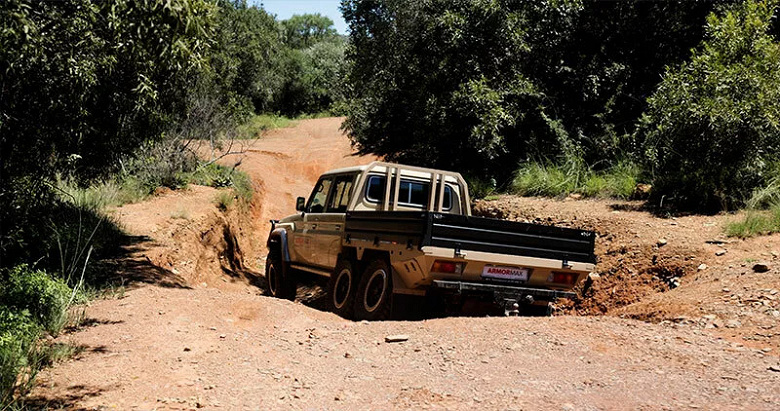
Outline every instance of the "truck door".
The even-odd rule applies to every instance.
[[[297,262],[308,265],[316,265],[314,255],[316,247],[314,243],[314,235],[319,223],[319,216],[324,213],[330,191],[333,184],[333,176],[321,178],[316,185],[307,203],[300,230],[296,229],[294,236],[294,247],[299,258]]]
[[[349,174],[336,176],[325,208],[325,212],[312,216],[311,222],[312,244],[312,263],[323,268],[331,269],[336,266],[338,255],[341,249],[341,244],[345,220],[345,214],[352,195],[356,174]]]

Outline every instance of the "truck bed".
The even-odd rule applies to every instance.
[[[542,258],[595,264],[594,246],[596,233],[589,231],[508,221],[488,218],[430,212],[398,212],[355,211],[346,213],[345,232],[345,239],[348,243],[353,239],[369,240],[375,242],[386,241],[406,244],[408,248],[420,248],[429,246],[503,254]]]

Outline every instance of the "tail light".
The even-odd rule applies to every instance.
[[[432,266],[431,270],[432,272],[443,273],[462,274],[465,263],[459,262],[455,262],[443,260],[435,260]]]
[[[571,285],[575,284],[578,278],[579,274],[570,272],[552,272],[548,277],[548,282],[558,284],[566,284]]]

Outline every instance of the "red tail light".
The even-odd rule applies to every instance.
[[[578,273],[566,272],[552,272],[548,278],[548,282],[559,284],[567,284],[572,285],[576,283],[578,277]]]
[[[462,274],[465,263],[440,260],[435,260],[432,266],[431,271],[441,273],[447,273]]]

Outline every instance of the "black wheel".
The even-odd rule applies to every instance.
[[[333,274],[331,275],[328,286],[328,295],[333,312],[345,318],[351,319],[354,315],[354,303],[356,290],[357,286],[355,273],[353,264],[347,260],[339,260]]]
[[[362,275],[357,289],[355,305],[355,317],[359,320],[385,320],[390,318],[392,313],[392,299],[393,291],[391,270],[387,263],[383,259],[378,259],[371,262],[367,267]]]
[[[291,300],[294,300],[296,294],[297,288],[291,271],[284,262],[278,252],[272,250],[268,255],[266,262],[266,268],[265,272],[268,294],[274,297]]]

